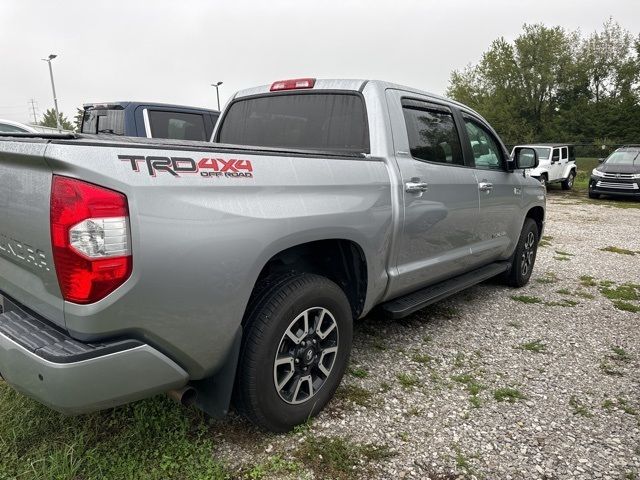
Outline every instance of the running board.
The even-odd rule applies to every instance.
[[[502,273],[509,269],[510,262],[497,262],[428,287],[384,303],[380,307],[384,315],[392,319],[398,319],[403,318],[425,307]]]

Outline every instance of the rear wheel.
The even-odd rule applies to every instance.
[[[244,337],[237,374],[235,402],[238,409],[254,423],[266,429],[278,432],[287,431],[318,413],[332,397],[341,380],[347,365],[351,348],[352,334],[352,317],[350,305],[342,289],[333,282],[324,277],[311,274],[298,274],[273,283],[254,300],[246,319]]]
[[[563,190],[568,190],[572,189],[576,175],[575,171],[571,170],[568,177],[563,181],[562,181],[561,185]]]
[[[519,288],[527,284],[531,276],[535,261],[537,250],[539,234],[538,226],[534,220],[526,217],[514,255],[511,266],[506,279],[508,285]]]

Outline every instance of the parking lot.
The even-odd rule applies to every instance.
[[[640,287],[637,273],[640,266],[640,204],[632,202],[591,201],[552,188],[548,201],[548,221],[531,283],[522,290],[510,290],[496,282],[486,282],[398,323],[368,318],[357,324],[351,368],[331,405],[317,418],[287,435],[263,434],[235,415],[214,423],[161,397],[93,415],[71,418],[60,416],[1,385],[0,442],[0,478],[99,478],[103,477],[208,478],[635,478],[640,472],[640,409],[638,367],[640,363]]]

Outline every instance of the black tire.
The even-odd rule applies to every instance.
[[[568,190],[572,189],[576,175],[576,172],[572,169],[569,174],[569,175],[561,184],[563,190]]]
[[[322,276],[304,273],[291,275],[273,282],[254,298],[247,312],[237,374],[234,401],[237,409],[251,421],[262,428],[276,432],[286,432],[320,412],[333,396],[342,378],[347,366],[351,349],[353,324],[350,304],[342,289],[333,282]],[[305,336],[301,327],[297,345],[287,333],[304,324],[304,311],[309,317],[309,335]],[[308,358],[310,350],[312,359],[320,358],[324,370],[330,372],[325,376],[317,362]],[[292,362],[278,365],[278,360],[290,358]],[[281,383],[290,377],[279,391],[276,382]],[[332,327],[325,339],[319,337]],[[322,353],[333,349],[334,343],[337,348],[336,352]],[[302,361],[294,365],[293,359]],[[309,346],[303,348],[303,342]],[[321,331],[326,324],[325,332]]]
[[[530,218],[526,218],[514,254],[510,270],[507,272],[506,281],[509,286],[518,288],[522,287],[528,283],[534,266],[539,238],[539,231],[536,222]]]
[[[548,178],[547,174],[543,174],[537,179],[540,181],[541,185],[545,187],[545,189],[547,188],[548,184]]]
[[[601,195],[596,193],[591,193],[593,192],[589,191],[588,196],[592,199],[598,199],[602,196]]]

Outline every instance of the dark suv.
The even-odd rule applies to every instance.
[[[589,184],[589,198],[598,198],[602,195],[633,196],[640,198],[640,145],[629,145],[617,149],[605,159],[601,159],[601,164],[597,168],[593,169]]]

